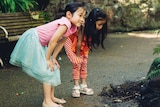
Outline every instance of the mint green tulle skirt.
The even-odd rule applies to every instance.
[[[36,28],[32,28],[23,33],[23,34],[18,41],[12,53],[11,52],[10,61],[11,64],[22,68],[22,70],[30,76],[34,78],[43,83],[47,83],[53,85],[51,86],[56,86],[60,84],[61,84],[60,74],[60,70],[58,69],[56,65],[55,65],[54,69],[56,70],[52,71],[51,70],[47,68],[47,64],[45,56],[47,48],[47,47],[41,45],[39,39],[38,35],[35,29]]]

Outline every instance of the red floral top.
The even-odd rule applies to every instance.
[[[78,31],[74,33],[75,34],[70,35],[68,39],[67,40],[64,45],[66,53],[68,56],[71,62],[75,62],[77,56],[76,55],[76,48],[78,40]],[[86,36],[84,36],[82,42],[81,43],[80,52],[80,56],[84,56],[83,55],[87,57],[88,57],[88,54],[90,49],[87,45],[86,40]]]

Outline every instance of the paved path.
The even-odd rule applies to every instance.
[[[71,66],[69,61],[65,54],[60,55],[62,60],[59,61],[61,65],[61,74],[62,84],[56,88],[56,93],[55,93],[57,97],[62,97],[68,101],[63,107],[103,107],[105,104],[105,99],[104,99],[98,95],[102,90],[103,87],[111,83],[114,84],[120,84],[127,80],[136,81],[134,80],[139,80],[146,75],[152,62],[154,58],[159,55],[152,55],[153,49],[159,42],[159,38],[155,34],[142,32],[137,33],[133,33],[129,33],[109,34],[107,39],[105,40],[105,44],[106,50],[99,48],[90,52],[88,64],[88,86],[94,89],[95,93],[93,96],[85,96],[83,95],[79,98],[72,98],[71,95],[73,84],[71,77]],[[0,69],[0,107],[41,107],[42,99],[43,101],[42,85],[38,82],[32,78],[23,73],[20,68],[9,67],[4,69]],[[108,107],[134,107],[137,105],[132,102],[126,102],[128,103],[113,104]]]

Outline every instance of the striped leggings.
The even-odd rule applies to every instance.
[[[77,64],[73,64],[72,62],[72,78],[77,80],[82,79],[86,79],[87,77],[87,63],[88,57],[84,56],[82,56],[82,60],[83,59],[82,63]]]

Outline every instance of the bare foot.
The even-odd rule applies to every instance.
[[[43,102],[42,107],[64,107],[61,105],[57,104],[53,102],[47,103]]]
[[[61,99],[54,97],[52,97],[52,101],[59,104],[63,104],[67,102],[62,98],[63,99]]]

